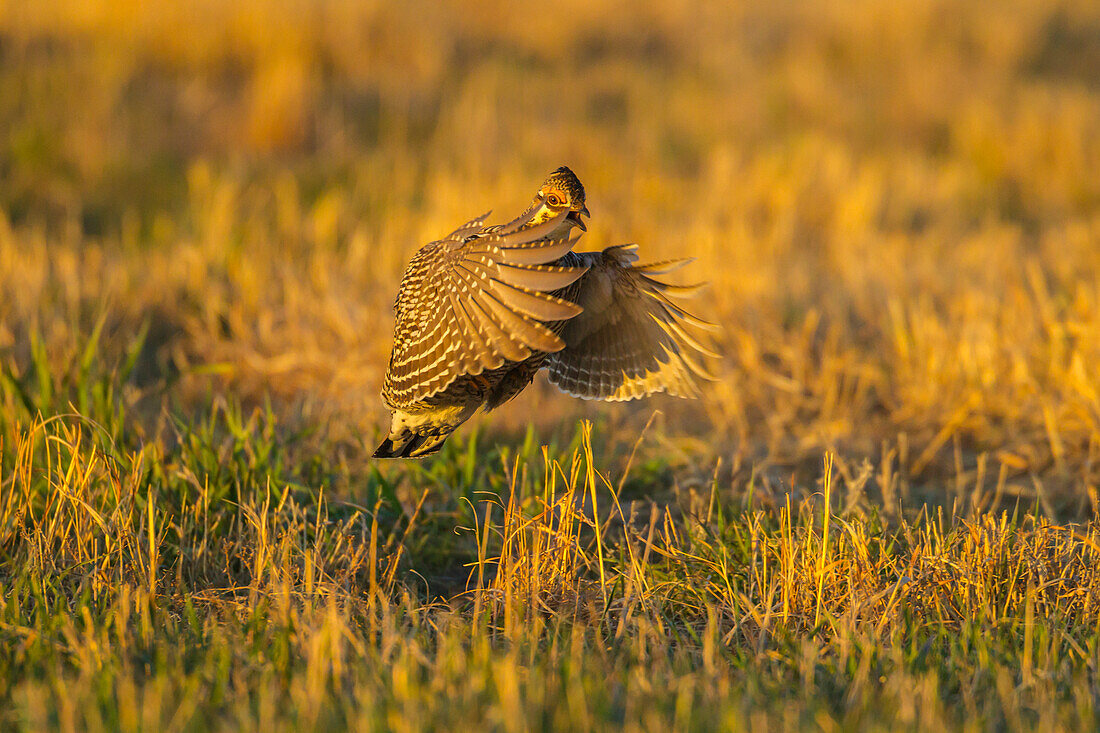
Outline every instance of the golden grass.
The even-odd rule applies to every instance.
[[[496,498],[469,505],[475,549],[466,590],[447,601],[426,602],[415,573],[407,581],[395,572],[419,534],[436,543],[439,530],[421,525],[423,500],[391,528],[379,523],[386,512],[312,496],[280,474],[260,423],[231,429],[240,445],[258,449],[242,463],[258,469],[253,478],[225,487],[192,471],[215,446],[198,442],[160,457],[115,449],[68,417],[12,430],[0,512],[0,547],[5,548],[5,597],[0,613],[7,725],[72,729],[254,727],[404,729],[473,723],[518,730],[538,725],[583,729],[612,724],[639,730],[667,727],[834,725],[872,729],[982,721],[1019,730],[1087,726],[1095,719],[1093,666],[1100,643],[1100,529],[1093,522],[1071,530],[1041,519],[982,516],[972,521],[932,519],[885,530],[876,519],[842,514],[811,498],[772,513],[725,508],[711,496],[639,517],[624,514],[617,492],[595,466],[588,432],[571,458],[545,456],[540,470],[515,460],[503,517]],[[831,462],[826,459],[822,499],[837,499]],[[598,490],[613,506],[602,516],[583,502]]]

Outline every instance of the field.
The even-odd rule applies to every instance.
[[[1095,0],[852,0],[800,2],[506,3],[213,0],[0,0],[0,729],[127,730],[868,730],[1096,730],[1100,717],[1100,9]],[[511,404],[460,429],[440,455],[419,462],[370,460],[388,418],[378,395],[391,343],[393,298],[403,268],[416,248],[489,208],[500,222],[521,211],[546,173],[567,163],[583,180],[593,218],[580,250],[636,241],[648,258],[694,256],[682,279],[711,282],[691,308],[718,324],[716,375],[701,399],[609,404],[574,401],[541,380]]]

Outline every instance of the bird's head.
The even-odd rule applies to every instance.
[[[574,226],[579,227],[583,232],[588,229],[581,216],[591,216],[585,204],[585,192],[583,186],[577,177],[568,167],[562,166],[551,173],[542,184],[532,202],[531,206],[525,214],[528,218],[528,226],[537,225],[567,211],[564,235]]]

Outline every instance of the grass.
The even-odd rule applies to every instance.
[[[967,517],[932,514],[894,525],[837,510],[846,497],[827,458],[820,492],[772,511],[721,501],[716,487],[673,506],[624,509],[612,484],[595,465],[587,424],[573,453],[504,460],[505,497],[480,488],[471,501],[427,489],[414,506],[391,502],[383,485],[371,506],[316,493],[288,467],[295,447],[274,440],[270,415],[218,408],[206,423],[165,451],[121,448],[127,439],[73,416],[5,425],[0,541],[5,557],[4,601],[0,611],[5,726],[95,729],[313,728],[530,727],[857,727],[866,729],[971,724],[1020,728],[1091,727],[1095,721],[1096,662],[1100,647],[1100,526],[1060,526],[1030,514]],[[603,503],[605,514],[592,514],[586,496]]]
[[[373,6],[341,0],[129,3],[0,3],[0,729],[453,729],[945,729],[1095,730],[1098,718],[1100,357],[1100,19],[1092,2],[862,1],[799,4],[559,3],[552,14],[499,2],[471,12],[459,2]],[[462,429],[439,456],[422,462],[371,462],[385,415],[377,396],[390,345],[390,308],[400,273],[415,248],[490,207],[501,221],[522,208],[541,177],[564,162],[582,177],[593,214],[585,249],[634,240],[652,257],[695,255],[690,275],[712,282],[695,309],[721,324],[719,378],[698,403],[659,398],[636,405],[595,405],[566,399],[541,381],[499,412]]]

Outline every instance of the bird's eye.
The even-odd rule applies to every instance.
[[[554,194],[550,194],[547,198],[547,202],[552,206],[558,206],[562,204],[562,200],[558,195]]]

